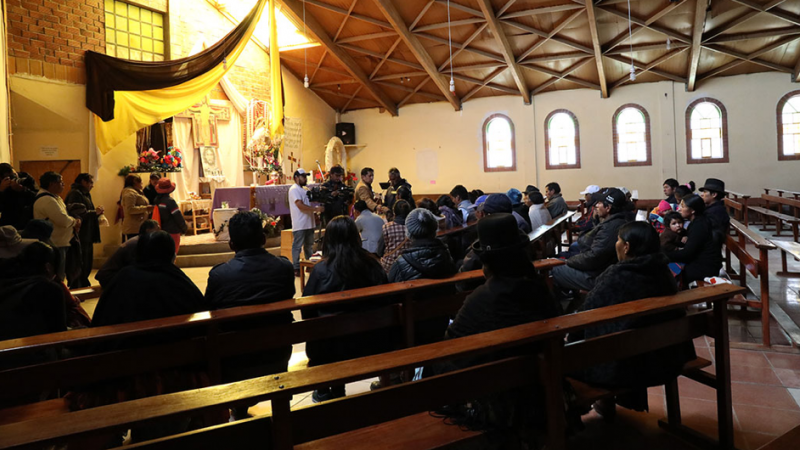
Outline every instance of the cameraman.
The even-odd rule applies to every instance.
[[[322,216],[325,224],[335,217],[342,215],[348,215],[349,204],[352,200],[352,196],[345,195],[340,191],[344,186],[343,180],[344,174],[344,170],[340,165],[334,165],[330,170],[329,180],[321,186],[331,194],[331,200],[325,204],[325,210]]]
[[[293,243],[292,244],[292,256],[294,271],[296,277],[300,275],[300,251],[303,250],[306,259],[311,258],[314,239],[313,235],[314,233],[315,221],[314,213],[320,213],[324,211],[324,206],[311,206],[309,201],[308,192],[305,188],[307,184],[307,173],[301,168],[295,172],[293,177],[295,184],[291,186],[288,196],[292,226]]]
[[[11,165],[3,162],[0,166],[0,226],[10,225],[21,231],[33,217],[33,204],[36,196],[36,192],[26,188],[23,184],[25,180],[19,178],[17,173]]]

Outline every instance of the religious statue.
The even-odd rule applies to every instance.
[[[192,119],[192,132],[195,148],[210,147],[219,147],[219,140],[217,128],[217,121],[221,120],[226,121],[231,119],[231,112],[229,106],[222,106],[212,105],[210,101],[210,97],[206,96],[201,103],[194,105],[182,113],[178,114],[176,117]]]

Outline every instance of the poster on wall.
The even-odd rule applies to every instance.
[[[302,120],[298,118],[285,117],[284,122],[284,150],[283,152],[284,162],[290,164],[294,163],[294,167],[301,167],[300,157],[302,152]]]

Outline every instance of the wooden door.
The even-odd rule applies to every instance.
[[[26,172],[35,180],[37,185],[39,185],[39,179],[46,171],[52,171],[61,174],[66,187],[60,196],[64,199],[68,193],[70,186],[81,172],[80,160],[50,160],[46,161],[20,161],[19,172]]]

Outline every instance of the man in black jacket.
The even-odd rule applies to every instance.
[[[384,197],[384,204],[391,210],[397,198],[397,190],[405,186],[411,192],[411,185],[407,181],[407,180],[401,177],[399,169],[395,167],[390,169],[388,174],[389,178],[389,186]]]
[[[81,173],[76,178],[65,200],[68,210],[72,205],[79,204],[85,206],[85,212],[79,216],[82,222],[79,232],[79,237],[81,249],[81,265],[80,276],[69,285],[71,289],[86,287],[90,286],[89,276],[92,270],[93,262],[93,247],[95,243],[101,243],[98,217],[104,213],[104,208],[100,206],[95,207],[90,193],[94,185],[94,180],[92,175],[88,173]]]
[[[212,310],[243,306],[265,304],[293,298],[295,291],[293,264],[286,258],[273,256],[264,247],[266,240],[260,217],[254,213],[249,211],[236,213],[228,223],[231,249],[236,253],[234,258],[228,262],[215,266],[209,274],[205,299]],[[286,371],[291,354],[291,344],[279,348],[254,354],[246,354],[223,360],[222,375],[223,382],[232,382]],[[240,321],[232,325],[239,329],[254,329],[292,323],[292,313],[287,313],[246,321]],[[247,407],[232,408],[232,415],[235,421],[248,417]]]
[[[712,178],[708,178],[703,187],[699,188],[700,195],[706,206],[705,214],[710,218],[712,225],[717,233],[721,233],[722,236],[727,235],[730,223],[730,217],[724,205],[724,199],[726,195],[725,184],[723,180]]]
[[[36,196],[36,192],[25,187],[24,182],[10,164],[6,163],[0,163],[0,226],[10,225],[15,227],[18,231],[22,231],[30,220],[33,218],[33,204]]]
[[[595,278],[611,265],[617,262],[615,246],[617,241],[619,228],[627,222],[624,208],[627,201],[626,197],[619,189],[611,188],[604,192],[595,207],[597,216],[602,221],[591,230],[581,235],[578,241],[580,253],[567,259],[565,266],[560,266],[553,269],[552,273],[554,284],[562,290],[591,290],[594,285]]]

